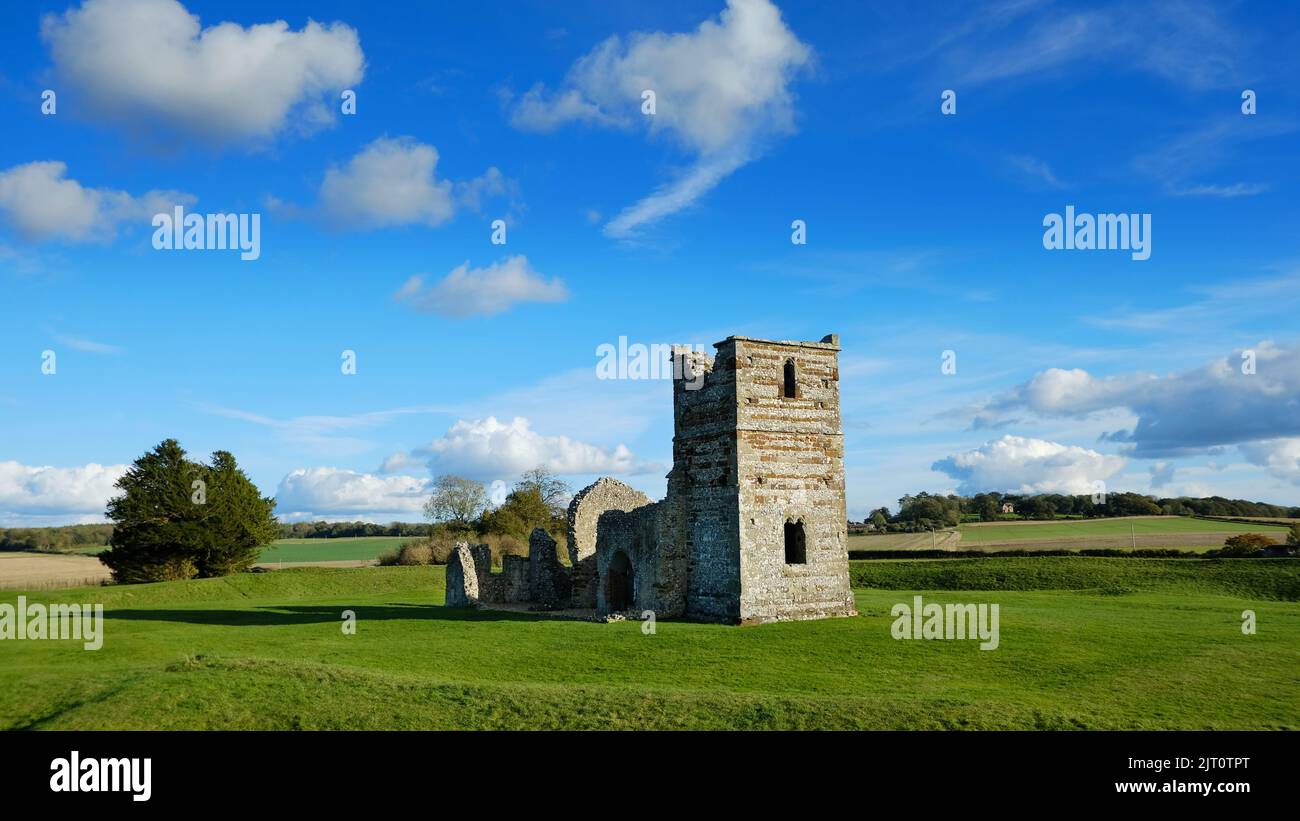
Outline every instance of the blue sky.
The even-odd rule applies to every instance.
[[[0,527],[97,520],[121,467],[167,436],[197,455],[229,449],[287,518],[415,520],[430,477],[447,471],[503,484],[542,461],[577,488],[606,473],[660,495],[671,452],[671,386],[665,381],[598,380],[596,347],[618,342],[711,344],[731,334],[813,340],[839,332],[849,514],[856,518],[914,491],[1129,489],[1161,495],[1222,495],[1294,504],[1300,496],[1300,268],[1295,197],[1300,157],[1299,25],[1287,4],[1001,2],[946,5],[770,2],[397,4],[94,0],[7,6],[0,28],[0,263]],[[246,261],[230,250],[155,250],[151,217],[179,203],[190,212],[259,214],[260,258]],[[1119,250],[1045,250],[1043,219],[1073,205],[1078,212],[1150,214],[1150,259]],[[356,114],[340,112],[342,90],[356,91]],[[807,244],[791,243],[793,220],[806,222]],[[940,112],[945,89],[956,92],[956,114]],[[655,90],[655,113],[643,114],[642,90]],[[490,241],[496,219],[506,222],[505,245]],[[941,372],[943,351],[956,353],[956,373]],[[1243,114],[1243,90],[1255,92],[1256,114]],[[356,374],[342,373],[343,351],[355,352]],[[55,91],[55,113],[42,113],[44,90]]]

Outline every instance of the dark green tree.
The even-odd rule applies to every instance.
[[[225,450],[213,453],[211,465],[203,469],[207,476],[204,503],[207,509],[200,532],[204,548],[195,558],[199,574],[204,577],[221,576],[244,571],[256,563],[262,547],[274,541],[279,535],[279,527],[274,517],[275,499],[261,496],[260,491],[238,466],[234,456]],[[191,495],[191,501],[196,502],[196,489]]]
[[[553,529],[556,521],[553,509],[547,504],[536,486],[526,486],[522,483],[509,493],[504,502],[497,508],[484,514],[481,521],[482,532],[514,536],[526,540],[534,528]]]
[[[238,467],[233,456],[223,450],[214,454],[211,466],[191,461],[176,440],[168,438],[136,461],[116,485],[122,494],[110,500],[106,514],[114,524],[109,550],[99,555],[120,584],[224,575],[245,570],[256,561],[260,547],[276,539],[279,529],[273,517],[274,500],[262,497],[255,486]]]
[[[106,515],[115,524],[109,550],[100,554],[101,561],[111,569],[115,582],[131,583],[191,578],[199,572],[193,560],[193,543],[203,512],[190,501],[192,477],[198,466],[186,458],[185,452],[175,439],[167,439],[138,459],[115,485],[123,493],[109,501]]]

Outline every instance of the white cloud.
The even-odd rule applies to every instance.
[[[14,461],[2,461],[0,468],[0,515],[29,515],[73,517],[95,514],[102,518],[109,499],[117,493],[114,485],[128,469],[127,465],[101,465],[93,463],[78,467],[27,466]]]
[[[392,454],[385,458],[381,464],[378,472],[382,474],[392,474],[397,473],[414,468],[419,468],[423,467],[423,461],[404,452],[398,452]]]
[[[63,240],[73,242],[106,241],[112,239],[121,223],[133,222],[148,228],[154,213],[169,212],[177,205],[190,205],[196,201],[192,195],[171,191],[152,190],[136,198],[123,191],[85,187],[75,180],[66,178],[67,165],[59,161],[40,161],[14,166],[0,173],[0,210],[6,221],[25,237],[35,240]]]
[[[1108,440],[1130,444],[1135,457],[1164,457],[1206,452],[1215,447],[1300,435],[1300,346],[1285,348],[1263,340],[1250,350],[1239,350],[1196,369],[1164,376],[1136,373],[1096,379],[1084,370],[1048,369],[977,412],[979,418],[987,419],[1026,410],[1045,416],[1081,416],[1125,407],[1138,417],[1133,430],[1110,433]],[[1245,373],[1246,353],[1254,353],[1254,373]]]
[[[728,0],[727,8],[689,33],[648,32],[607,39],[571,66],[562,89],[552,93],[539,83],[519,98],[511,109],[511,123],[520,128],[545,132],[571,122],[630,128],[643,122],[651,134],[666,134],[697,157],[694,166],[641,202],[627,208],[605,227],[608,235],[628,238],[639,228],[690,205],[733,171],[755,158],[768,138],[794,129],[794,97],[788,86],[797,72],[811,63],[813,53],[785,24],[778,9],[768,0]],[[645,89],[656,92],[656,108],[653,117],[640,113]]]
[[[295,469],[282,479],[276,491],[277,514],[284,519],[301,519],[327,515],[347,517],[386,514],[393,518],[418,518],[429,492],[430,479],[401,475],[383,477],[330,467]]]
[[[451,219],[461,206],[478,211],[486,199],[504,195],[509,196],[513,206],[518,197],[518,185],[492,166],[480,177],[458,182],[437,178],[436,169],[441,155],[434,146],[404,136],[395,138],[381,137],[368,144],[343,166],[328,169],[319,190],[317,209],[321,218],[336,228],[360,230],[409,225],[437,226]],[[285,205],[272,197],[272,206],[294,215],[301,215],[301,209]]]
[[[1108,479],[1124,467],[1125,461],[1122,457],[1102,454],[1094,450],[1038,439],[1007,435],[973,450],[953,455],[933,463],[932,468],[960,481],[959,491],[966,494],[988,491],[1000,491],[1022,493],[1061,493],[1080,494],[1094,492],[1094,482]]]
[[[407,280],[394,296],[398,301],[405,302],[417,310],[453,317],[492,316],[505,312],[517,304],[528,302],[561,302],[569,297],[568,289],[560,278],[545,279],[530,266],[526,257],[519,254],[483,268],[470,269],[468,261],[454,269],[445,277],[432,285],[425,285],[423,275],[416,275]]]
[[[441,437],[416,450],[416,454],[428,457],[430,470],[435,473],[449,473],[484,479],[516,476],[541,464],[557,474],[633,473],[643,468],[623,444],[609,450],[562,436],[545,436],[533,430],[528,419],[519,416],[506,423],[490,416],[482,419],[459,420]]]
[[[312,21],[296,32],[283,20],[246,27],[228,21],[202,29],[199,18],[175,0],[88,0],[76,9],[43,17],[40,35],[50,50],[62,87],[76,96],[78,106],[135,131],[154,123],[217,143],[270,138],[292,126],[308,132],[332,120],[340,91],[360,83],[364,72],[364,57],[356,30],[340,22],[322,25]]]
[[[486,200],[497,197],[507,197],[510,201],[511,208],[517,210],[521,207],[518,182],[505,176],[497,167],[489,167],[482,175],[467,181],[459,181],[454,184],[454,188],[457,205],[477,212],[481,210]]]
[[[605,233],[615,238],[627,238],[633,236],[639,227],[656,221],[691,205],[695,200],[715,187],[725,177],[749,161],[748,154],[740,150],[728,154],[703,158],[685,174],[673,182],[663,185],[652,194],[623,210],[606,225]]]
[[[332,168],[327,171],[319,192],[320,206],[326,218],[335,224],[358,228],[368,228],[417,223],[435,226],[451,218],[455,211],[450,181],[435,179],[435,170],[440,155],[433,146],[417,142],[407,136],[395,139],[380,138],[372,142],[350,160],[344,168]]]
[[[1250,463],[1267,469],[1272,475],[1300,486],[1300,437],[1292,437],[1241,444],[1238,448]]]

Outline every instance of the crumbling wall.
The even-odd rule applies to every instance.
[[[611,562],[618,553],[627,554],[633,575],[633,597],[627,608],[638,613],[648,610],[663,618],[680,616],[685,610],[685,566],[684,555],[679,547],[671,542],[671,532],[665,528],[667,509],[663,502],[640,507],[630,511],[610,510],[601,515],[598,526],[598,546],[596,558],[597,582],[595,586],[596,608],[601,614],[613,612],[608,593]]]
[[[679,536],[686,559],[686,617],[707,621],[738,621],[740,589],[738,503],[735,466],[736,408],[734,342],[727,340],[717,345],[717,356],[712,359],[701,353],[684,353],[686,372],[693,377],[674,381],[674,468],[670,476],[669,496],[680,527]]]
[[[503,573],[493,573],[490,545],[484,544],[472,545],[462,542],[457,544],[449,559],[446,576],[446,605],[452,607],[499,603],[518,603],[531,601],[530,559],[519,556],[506,556],[503,561]]]
[[[673,382],[674,412],[673,466],[665,499],[658,503],[619,481],[604,477],[578,493],[569,506],[567,547],[572,567],[560,564],[554,541],[540,528],[530,536],[529,557],[506,556],[501,573],[492,573],[488,545],[458,545],[447,571],[447,603],[533,603],[539,608],[611,609],[606,588],[610,564],[620,552],[628,557],[633,581],[629,609],[651,610],[661,617],[683,616],[705,621],[756,622],[853,614],[853,598],[849,588],[842,435],[839,409],[838,338],[830,335],[819,342],[779,342],[733,337],[716,344],[716,358],[686,349],[674,349],[685,374]],[[787,560],[785,538],[787,521],[804,528],[804,560]],[[785,395],[786,364],[793,366],[794,396]]]
[[[571,583],[568,569],[559,562],[556,543],[544,529],[535,528],[530,535],[529,546],[529,599],[540,609],[556,609],[568,607],[570,603]]]
[[[479,600],[479,585],[474,559],[467,544],[458,542],[449,557],[446,570],[446,584],[445,607],[467,607],[477,605]]]
[[[596,552],[599,522],[603,513],[610,510],[627,511],[652,504],[646,495],[615,479],[604,477],[577,493],[568,507],[568,531],[567,546],[571,566],[572,606],[578,608],[596,608],[597,568]]]
[[[514,555],[508,555],[503,558],[503,573],[499,575],[493,573],[493,578],[501,578],[501,591],[499,601],[507,603],[519,603],[529,601],[530,591],[528,574],[529,568],[529,560],[525,557]]]

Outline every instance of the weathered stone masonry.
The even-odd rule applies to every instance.
[[[849,586],[842,436],[839,405],[838,337],[830,335],[818,342],[772,341],[733,336],[715,345],[716,356],[676,349],[687,378],[674,381],[673,465],[665,498],[657,503],[619,481],[605,477],[578,493],[569,506],[568,567],[557,561],[555,543],[540,529],[530,537],[530,558],[507,557],[503,573],[491,573],[487,546],[458,546],[447,570],[447,606],[528,602],[538,609],[590,609],[599,614],[652,611],[658,616],[745,624],[854,614]]]

